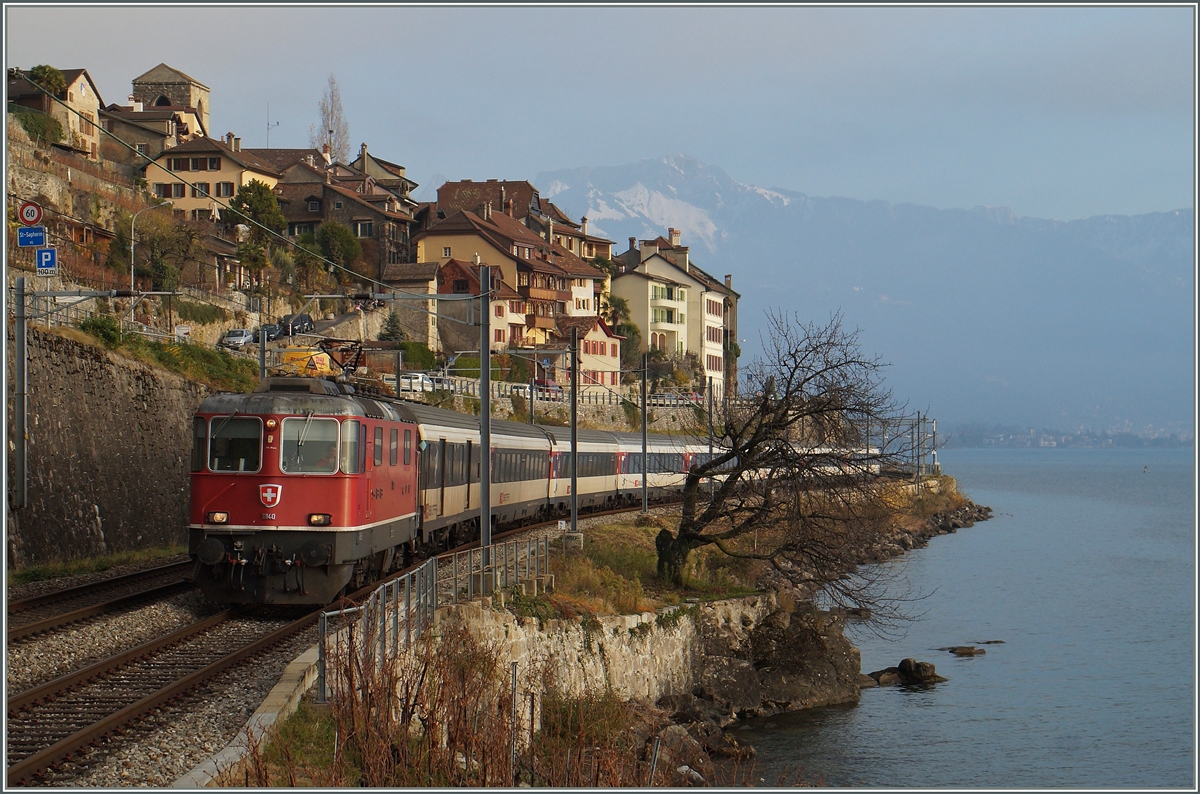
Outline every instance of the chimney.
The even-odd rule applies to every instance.
[[[234,136],[232,132],[227,132],[225,136],[225,142],[228,147],[232,148],[233,146]]]
[[[513,199],[508,199],[506,203],[506,214],[510,217],[514,217],[514,205],[515,203]]]
[[[635,237],[629,237],[629,250],[632,251],[637,250],[637,242]]]
[[[503,183],[500,187],[500,207],[501,211],[507,211],[508,203],[507,205],[506,189]],[[511,214],[511,212],[507,214]]]
[[[725,286],[731,290],[731,286],[732,274],[725,274],[724,279]]]
[[[364,167],[366,163],[367,149],[368,149],[367,144],[364,142],[360,144],[360,170]]]
[[[311,167],[315,167],[315,163],[313,155],[310,154],[305,156],[305,162]]]
[[[233,145],[234,151],[241,152],[241,137],[235,137]]]
[[[325,171],[325,184],[330,185],[332,184],[332,175],[331,170],[327,169]]]
[[[327,166],[331,164],[332,160],[330,152],[330,148],[329,144],[322,144],[322,155]]]
[[[582,216],[581,219],[581,231],[583,235],[587,235],[587,228],[588,220],[586,216]]]
[[[669,227],[669,239],[672,246],[675,247],[679,246],[681,241],[681,231],[673,228],[674,227]]]
[[[547,229],[547,237],[546,235],[547,242],[553,245],[553,220],[548,218]]]
[[[143,103],[135,98],[132,94],[128,96],[128,100],[133,111],[136,112],[143,112]]]

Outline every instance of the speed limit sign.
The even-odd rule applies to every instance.
[[[41,222],[43,214],[42,208],[37,203],[30,201],[26,201],[20,205],[18,213],[19,218],[24,225],[35,226]]]

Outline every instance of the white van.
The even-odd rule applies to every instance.
[[[218,347],[224,347],[232,349],[239,349],[249,344],[253,341],[253,333],[248,329],[232,329],[226,333],[218,343]]]

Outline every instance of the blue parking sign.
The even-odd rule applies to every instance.
[[[57,275],[57,250],[54,248],[43,248],[35,251],[35,257],[37,274],[43,276],[52,276]]]

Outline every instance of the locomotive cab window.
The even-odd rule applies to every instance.
[[[360,444],[360,422],[356,420],[343,421],[340,446],[341,472],[348,474],[356,474],[361,471]]]
[[[281,471],[292,474],[305,473],[331,474],[338,471],[338,419],[317,419],[310,416],[303,418],[285,418],[281,426]]]
[[[201,417],[195,417],[193,421],[193,444],[191,460],[191,472],[204,471],[207,451],[207,421]]]
[[[209,448],[209,470],[216,471],[257,472],[260,468],[262,436],[262,423],[260,419],[253,417],[222,416],[212,418]]]
[[[412,431],[409,429],[404,429],[404,442],[403,461],[405,466],[411,465],[412,441]]]
[[[375,466],[381,466],[383,463],[383,449],[384,445],[383,438],[383,428],[378,426],[374,428],[374,452],[373,461]]]

